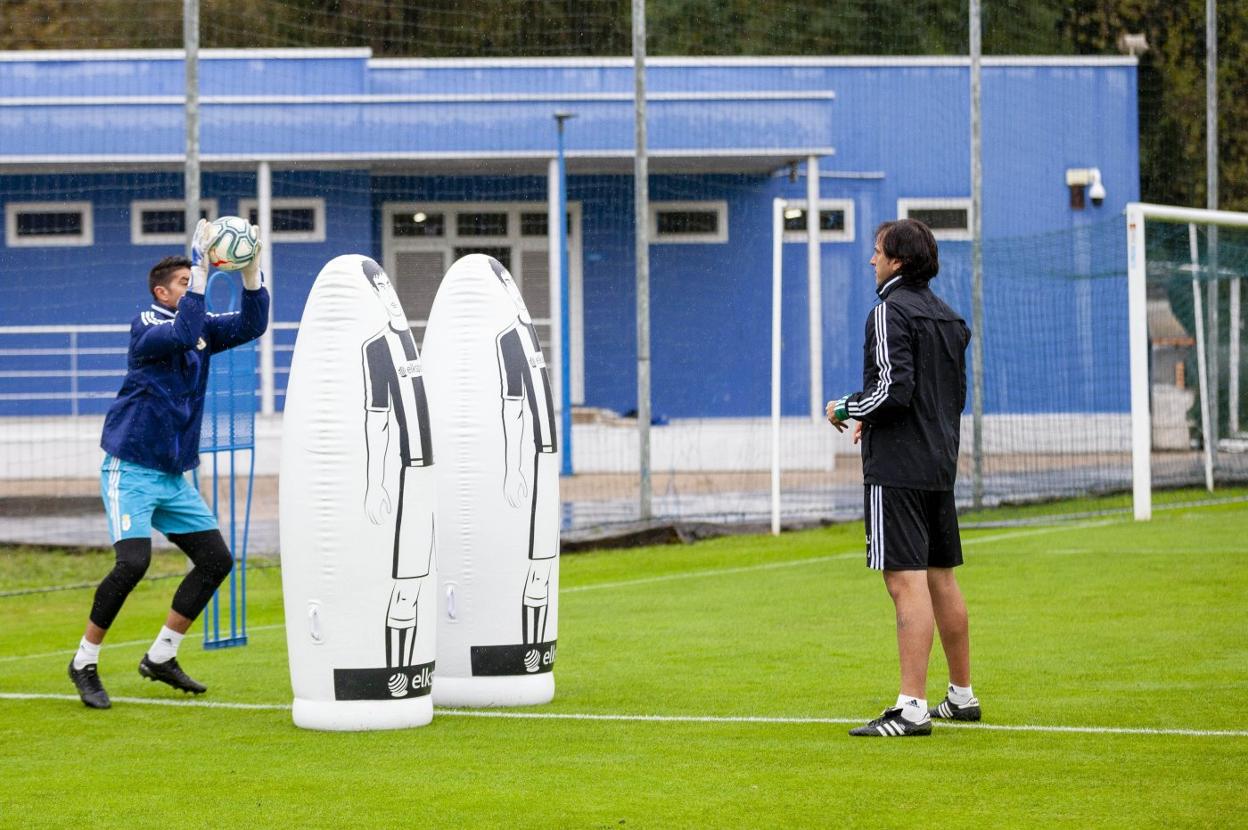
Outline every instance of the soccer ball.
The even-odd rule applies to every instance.
[[[257,254],[258,239],[252,225],[239,216],[223,216],[211,222],[210,242],[205,253],[208,264],[212,268],[227,271],[235,271],[240,270],[251,263]]]

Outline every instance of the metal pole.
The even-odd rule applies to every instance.
[[[200,202],[199,117],[198,64],[199,36],[199,0],[184,0],[184,18],[183,22],[185,82],[185,123],[186,135],[184,184],[185,196],[185,223],[187,230],[187,252],[190,252],[192,234],[200,218]]]
[[[645,78],[646,50],[645,0],[632,0],[632,39],[634,66],[635,152],[634,197],[635,202],[637,369],[639,457],[640,484],[639,489],[639,516],[643,521],[652,516],[650,450],[651,392],[650,388],[649,251],[649,213]]]
[[[1229,312],[1230,316],[1228,398],[1229,404],[1228,421],[1229,433],[1237,438],[1240,431],[1240,371],[1242,328],[1241,305],[1241,278],[1237,277],[1230,282],[1230,299]]]
[[[559,160],[557,155],[550,159],[548,166],[548,198],[547,202],[548,246],[548,284],[550,337],[546,346],[548,350],[548,365],[552,372],[562,372],[563,362],[561,352],[561,316],[555,311],[561,307],[562,284],[558,277],[561,267],[560,246],[556,238],[560,232],[558,219],[561,201],[559,192],[561,187]],[[562,412],[562,381],[556,376],[552,389],[556,412]]]
[[[809,383],[810,411],[813,422],[819,423],[824,420],[825,403],[823,399],[821,265],[820,230],[820,179],[818,157],[811,155],[807,160],[807,245],[809,350],[810,370]]]
[[[550,243],[558,242],[559,266],[557,277],[560,288],[560,303],[557,309],[551,308],[552,319],[558,312],[559,320],[559,356],[561,415],[561,475],[568,476],[573,475],[572,438],[572,405],[570,387],[571,364],[570,359],[569,270],[566,232],[567,220],[567,180],[564,141],[564,127],[567,120],[576,116],[569,112],[556,112],[554,116],[557,123],[558,197],[557,233],[549,236]]]
[[[770,404],[771,426],[771,531],[773,535],[779,535],[781,528],[780,499],[780,395],[781,377],[782,267],[783,214],[785,207],[785,200],[776,197],[773,201],[772,230],[773,236],[772,257],[771,377],[771,397]]]
[[[1205,468],[1205,482],[1207,491],[1213,492],[1213,450],[1211,436],[1211,394],[1210,385],[1207,381],[1208,363],[1208,352],[1203,317],[1202,303],[1199,287],[1199,275],[1200,271],[1196,225],[1189,224],[1189,245],[1192,274],[1193,309],[1196,332],[1201,417]]]
[[[1144,214],[1140,204],[1132,203],[1127,206],[1128,298],[1128,315],[1133,485],[1133,510],[1136,521],[1145,521],[1151,519],[1151,415],[1149,409],[1149,349],[1147,329]]]
[[[1211,225],[1207,242],[1210,279],[1206,287],[1208,323],[1207,337],[1208,375],[1202,377],[1202,386],[1207,381],[1209,388],[1209,408],[1210,420],[1205,437],[1213,452],[1217,450],[1220,422],[1219,392],[1220,382],[1220,334],[1218,228]],[[1219,201],[1219,179],[1217,75],[1217,0],[1206,0],[1206,153],[1207,209],[1217,210]]]
[[[982,141],[981,100],[981,27],[980,0],[970,0],[970,81],[971,115],[971,203],[972,249],[971,298],[973,335],[972,342],[972,500],[975,507],[982,507],[984,490],[983,473],[983,439],[984,385],[983,381],[984,359],[982,217]]]
[[[257,170],[257,215],[260,239],[264,242],[261,249],[261,268],[270,296],[269,325],[260,341],[261,412],[266,416],[275,413],[275,356],[273,323],[275,315],[273,301],[274,289],[271,209],[272,201],[271,167],[269,162],[261,161]]]

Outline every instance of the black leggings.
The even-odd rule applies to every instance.
[[[171,609],[193,621],[199,616],[215,591],[232,569],[233,559],[218,529],[187,534],[168,534],[168,538],[186,554],[194,566],[186,575],[174,594]],[[91,622],[102,629],[110,628],[127,597],[142,578],[151,562],[151,539],[129,538],[115,542],[116,564],[97,589],[90,615]]]

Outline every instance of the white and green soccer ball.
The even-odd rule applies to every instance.
[[[222,216],[211,223],[210,242],[205,253],[210,268],[231,271],[240,270],[252,262],[257,253],[258,239],[252,225],[239,216]]]

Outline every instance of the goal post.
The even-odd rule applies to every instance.
[[[1148,222],[1188,225],[1188,263],[1183,269],[1191,271],[1196,343],[1198,352],[1204,470],[1206,486],[1212,488],[1216,425],[1210,423],[1210,385],[1216,393],[1217,383],[1210,384],[1206,372],[1207,334],[1198,283],[1202,272],[1195,227],[1248,228],[1248,213],[1132,202],[1127,207],[1128,323],[1129,340],[1133,502],[1134,518],[1141,521],[1151,519],[1153,479],[1152,473],[1153,421],[1151,406],[1151,343],[1149,334],[1148,297],[1149,258],[1145,230]],[[1232,383],[1238,385],[1239,321],[1234,319],[1231,326]],[[1223,276],[1215,253],[1206,278],[1215,282]],[[1233,279],[1231,295],[1234,315],[1239,312],[1238,279]],[[1232,402],[1232,411],[1237,413],[1239,388],[1230,388],[1228,393]]]

